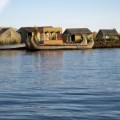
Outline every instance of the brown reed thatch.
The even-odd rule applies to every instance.
[[[15,31],[16,30],[12,28],[4,29],[4,28],[0,30],[0,45],[8,45],[17,44],[21,43],[21,38],[20,34]]]
[[[76,35],[87,34],[91,34],[92,32],[87,28],[68,28],[64,31],[63,35],[64,34],[68,33],[67,34],[69,33],[71,35]]]

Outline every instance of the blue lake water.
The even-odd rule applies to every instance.
[[[120,120],[120,49],[97,49],[93,50],[57,51],[39,51],[35,52],[21,51],[0,51],[0,120]]]

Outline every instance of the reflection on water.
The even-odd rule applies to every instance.
[[[90,53],[91,55],[94,51],[94,49],[89,49],[91,50],[81,50],[81,51],[83,55],[88,54]]]
[[[20,54],[22,53],[19,51],[17,51],[11,50],[12,51],[8,50],[0,50],[0,57],[4,57],[2,56],[9,57],[13,57]]]
[[[0,119],[3,120],[25,119],[30,120],[34,120],[38,119],[43,120],[80,120],[118,120],[120,113],[120,77],[120,49],[99,49],[97,50],[91,50],[57,51],[38,51],[34,52],[20,51],[0,51]]]

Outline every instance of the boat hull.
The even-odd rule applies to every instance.
[[[32,39],[27,40],[29,39],[25,40],[27,41],[26,44],[27,49],[32,50],[74,50],[87,49],[91,49],[93,47],[94,43],[94,41],[90,41],[88,44],[84,44],[76,43],[70,44],[66,43],[62,44],[49,45],[45,44],[40,44],[34,40]]]

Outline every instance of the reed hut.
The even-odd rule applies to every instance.
[[[68,28],[64,31],[63,36],[63,38],[65,42],[74,42],[81,41],[82,40],[82,36],[83,34],[89,39],[93,37],[93,35],[91,31],[87,28]]]
[[[19,33],[17,33],[15,29],[11,28],[2,28],[0,31],[0,45],[6,45],[17,44],[21,43],[21,37]]]
[[[119,35],[116,29],[100,29],[96,37],[96,40],[111,40],[109,39],[114,40],[119,40]]]

